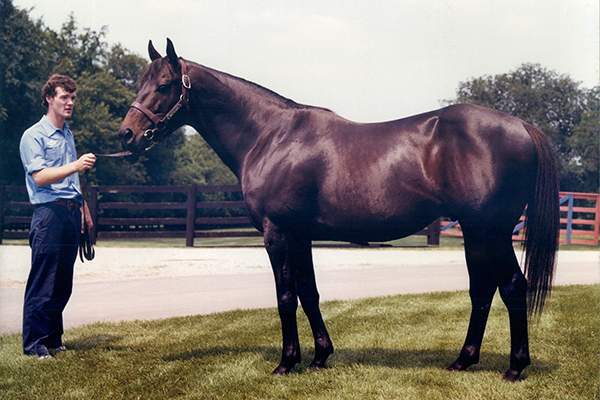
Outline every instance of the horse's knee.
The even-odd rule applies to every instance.
[[[297,298],[295,294],[290,292],[286,292],[286,293],[279,295],[277,300],[278,302],[278,309],[280,316],[284,317],[288,317],[293,316],[294,319],[295,317],[298,306]]]

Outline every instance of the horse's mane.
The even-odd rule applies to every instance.
[[[270,99],[288,109],[308,109],[319,110],[327,112],[334,113],[332,110],[326,108],[301,104],[296,102],[260,85],[248,80],[193,62],[186,60],[186,62],[194,64],[203,69],[208,71],[214,76],[218,78],[222,81],[231,81],[239,83],[248,88],[253,92]],[[141,78],[137,82],[139,88],[146,82],[150,80],[155,79],[163,66],[158,63],[151,63],[148,69]],[[173,69],[167,61],[166,63],[168,68]]]
[[[217,77],[225,78],[226,80],[230,80],[241,83],[243,85],[251,89],[252,91],[268,97],[281,104],[286,108],[293,109],[314,109],[334,113],[332,110],[322,107],[313,106],[301,104],[296,102],[260,85],[248,80],[220,71],[201,65],[200,67],[209,71],[209,72]]]

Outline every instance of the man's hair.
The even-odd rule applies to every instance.
[[[56,95],[56,88],[59,87],[63,88],[66,92],[71,93],[75,92],[77,90],[77,86],[74,80],[68,76],[64,75],[53,74],[48,80],[43,87],[41,95],[42,99],[42,103],[44,107],[48,108],[49,105],[46,99],[48,96],[52,98]]]

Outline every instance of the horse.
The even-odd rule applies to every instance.
[[[509,366],[502,378],[515,382],[530,363],[527,322],[540,315],[551,288],[558,246],[559,200],[557,170],[551,146],[543,131],[521,120],[498,111],[473,105],[459,104],[392,121],[377,123],[354,123],[327,109],[299,104],[257,84],[179,57],[171,40],[167,39],[166,57],[162,57],[149,40],[150,65],[138,82],[138,92],[117,133],[124,149],[138,153],[148,150],[184,124],[195,128],[240,181],[248,217],[255,228],[262,233],[274,275],[282,335],[282,359],[272,374],[287,374],[301,361],[297,322],[298,299],[312,328],[315,352],[310,368],[323,369],[334,349],[321,314],[312,256],[312,240],[331,240],[355,243],[382,242],[409,236],[443,215],[459,221],[463,234],[470,289],[471,313],[465,341],[457,359],[446,369],[459,372],[479,362],[481,345],[493,297],[498,289],[509,314],[511,346]],[[527,227],[523,273],[513,249],[512,233],[526,206]]]

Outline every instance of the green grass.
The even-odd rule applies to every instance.
[[[43,361],[21,355],[20,335],[0,335],[0,399],[368,399],[598,399],[600,306],[598,285],[556,287],[540,322],[530,327],[532,365],[525,370],[522,381],[512,384],[502,381],[501,376],[508,366],[509,335],[507,314],[500,300],[495,300],[484,342],[481,363],[466,372],[448,372],[443,369],[455,359],[462,344],[468,323],[469,303],[467,292],[394,296],[323,304],[323,313],[336,349],[329,362],[329,368],[321,371],[307,370],[313,351],[311,334],[305,317],[299,312],[303,362],[287,376],[271,376],[270,372],[278,363],[281,351],[279,318],[275,309],[241,310],[210,315],[172,318],[163,320],[114,323],[97,323],[67,330],[63,339],[71,351],[59,354],[55,359]]]

